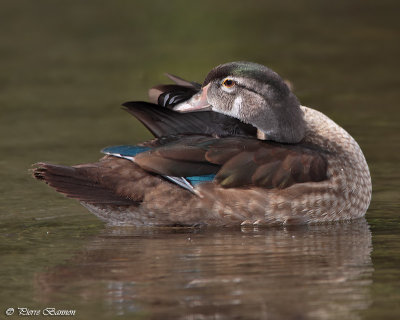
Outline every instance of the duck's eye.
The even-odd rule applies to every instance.
[[[223,80],[222,85],[226,87],[227,88],[231,88],[237,83],[233,80],[228,78],[228,79]]]

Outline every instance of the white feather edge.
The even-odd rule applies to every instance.
[[[196,195],[200,196],[200,195],[188,181],[188,180],[183,177],[178,177],[165,175],[161,175],[165,178],[185,189],[191,192]],[[130,156],[125,156],[118,153],[106,152],[104,152],[104,154],[113,156],[129,160],[133,162],[135,162],[134,157]]]

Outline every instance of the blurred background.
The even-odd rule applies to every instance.
[[[58,195],[44,185],[33,180],[28,171],[34,162],[45,161],[69,165],[93,161],[101,157],[99,150],[108,145],[136,143],[152,137],[138,122],[119,107],[125,101],[146,99],[148,87],[167,81],[165,71],[187,79],[202,82],[208,71],[218,64],[238,60],[248,60],[267,65],[293,84],[294,90],[302,104],[322,111],[352,134],[363,149],[371,170],[373,181],[373,199],[366,217],[373,235],[372,263],[375,270],[371,283],[371,298],[360,317],[374,319],[379,316],[399,318],[400,282],[399,192],[400,128],[399,90],[400,22],[398,18],[400,2],[393,0],[372,1],[368,0],[330,1],[325,0],[277,1],[157,1],[101,1],[3,0],[0,5],[0,198],[0,251],[2,264],[0,268],[0,301],[22,301],[35,307],[37,303],[33,279],[45,268],[63,262],[86,243],[87,237],[98,234],[105,227],[77,203]],[[63,299],[67,301],[72,293],[67,291]],[[93,303],[102,303],[100,298]]]

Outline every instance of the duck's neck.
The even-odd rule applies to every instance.
[[[259,139],[268,140],[284,143],[298,143],[304,138],[306,125],[305,124],[303,112],[300,107],[297,99],[294,95],[290,95],[282,104],[273,106],[268,108],[269,112],[261,114],[252,121],[253,125],[257,127],[258,131],[257,135]]]

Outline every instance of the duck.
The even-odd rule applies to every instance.
[[[155,86],[149,90],[149,101],[131,101],[123,104],[125,110],[135,117],[153,134],[154,138],[136,145],[117,145],[102,149],[103,156],[98,162],[69,166],[38,162],[33,169],[34,178],[41,180],[63,195],[77,200],[91,212],[109,225],[166,227],[171,226],[243,226],[306,225],[357,219],[365,215],[371,199],[372,186],[369,168],[362,151],[351,135],[323,113],[302,105],[283,78],[266,66],[252,62],[240,61],[219,65],[210,71],[202,84],[186,80],[171,74],[166,74],[173,83]]]

